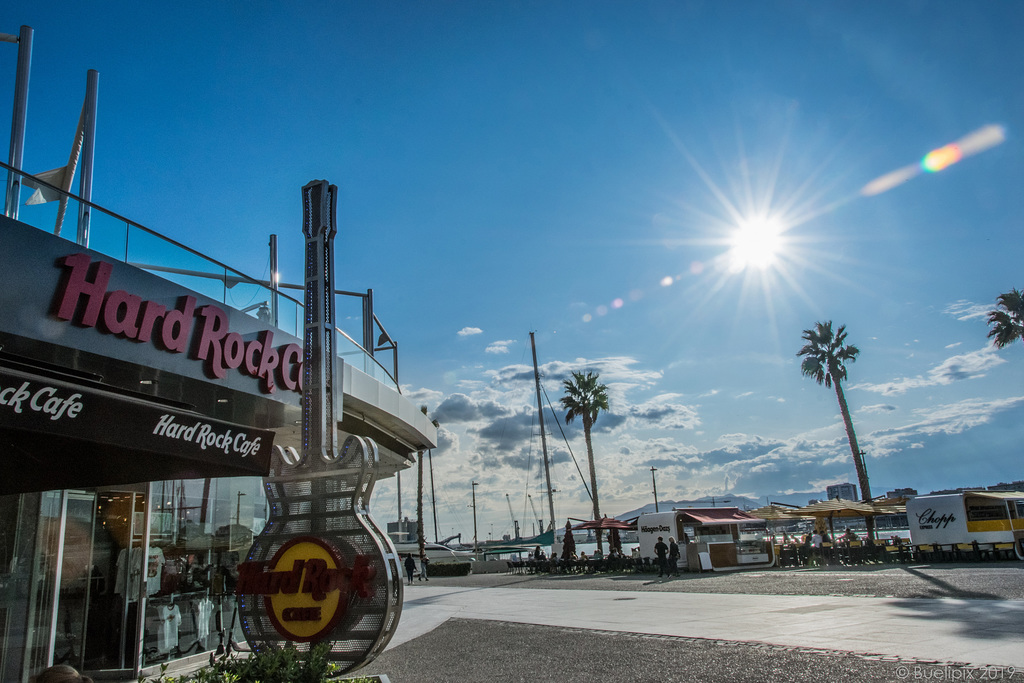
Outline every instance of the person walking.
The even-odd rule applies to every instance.
[[[680,557],[680,549],[674,537],[669,537],[668,568],[668,572],[670,575],[679,576],[678,567],[678,561]]]
[[[413,558],[411,553],[408,553],[406,558],[404,562],[404,565],[407,577],[407,584],[412,585],[413,581],[413,577],[415,569],[415,561]]]
[[[657,557],[658,571],[658,577],[662,577],[666,568],[667,555],[669,548],[663,541],[663,537],[659,536],[654,548]]]
[[[421,569],[420,574],[420,580],[429,581],[428,572],[429,559],[425,552],[420,556],[420,565]]]

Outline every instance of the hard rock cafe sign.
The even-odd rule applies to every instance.
[[[370,439],[350,434],[340,445],[337,426],[342,414],[342,364],[338,358],[333,317],[333,275],[332,258],[336,188],[323,181],[313,181],[303,188],[304,218],[303,230],[306,238],[306,318],[302,369],[303,453],[276,448],[269,475],[264,480],[270,513],[265,529],[256,537],[245,561],[239,567],[238,593],[242,627],[251,646],[258,651],[295,643],[300,650],[322,642],[331,643],[328,657],[347,672],[366,664],[382,652],[396,630],[402,607],[403,589],[397,557],[388,537],[368,515],[368,505],[380,464],[378,446]]]
[[[299,536],[285,543],[268,563],[246,562],[239,565],[239,578],[236,590],[240,594],[262,596],[267,617],[281,636],[293,642],[315,642],[326,638],[346,613],[351,602],[372,598],[376,571],[367,555],[356,555],[351,568],[335,547],[322,539],[309,536]]]

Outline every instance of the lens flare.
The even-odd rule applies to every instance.
[[[936,172],[944,169],[960,161],[963,157],[962,150],[955,144],[950,144],[935,150],[925,156],[921,163],[922,168],[928,172]]]
[[[863,196],[874,196],[892,189],[915,177],[923,171],[932,173],[940,171],[964,159],[997,146],[1006,140],[1006,132],[1003,126],[996,124],[991,124],[982,127],[949,144],[928,153],[919,164],[912,164],[883,175],[865,185],[859,193]]]

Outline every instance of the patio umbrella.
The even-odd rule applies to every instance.
[[[770,504],[746,512],[753,517],[770,521],[785,520],[793,520],[799,516],[794,514],[797,508],[784,507],[774,504]]]
[[[775,522],[780,521],[793,521],[800,517],[795,514],[796,508],[783,506],[775,504],[770,504],[746,512],[753,517],[766,520],[770,523],[773,537],[776,531]]]
[[[801,517],[813,517],[817,519],[827,519],[832,537],[835,537],[833,521],[834,517],[867,517],[882,514],[871,504],[837,498],[823,501],[794,510],[791,515]]]
[[[576,544],[572,534],[572,528],[571,523],[567,521],[563,543],[561,559],[565,560],[569,560],[575,552]]]

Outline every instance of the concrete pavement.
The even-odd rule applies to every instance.
[[[649,634],[815,648],[881,655],[931,662],[953,662],[979,666],[1005,666],[1024,672],[1024,600],[930,599],[785,595],[755,595],[490,587],[480,588],[418,584],[406,587],[405,604],[399,627],[388,649],[431,631],[452,617],[619,632]]]

